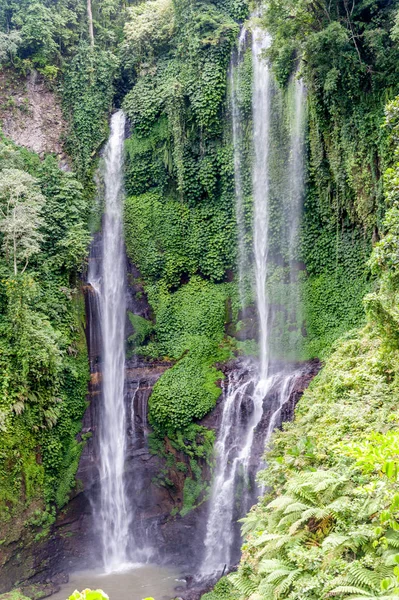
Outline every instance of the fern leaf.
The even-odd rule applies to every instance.
[[[328,592],[327,596],[347,595],[360,594],[364,597],[373,597],[373,593],[367,592],[369,591],[353,586],[346,585],[348,586],[339,586]]]

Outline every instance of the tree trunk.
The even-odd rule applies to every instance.
[[[91,0],[87,0],[87,12],[89,31],[90,43],[93,48],[94,46],[94,35],[93,24],[92,11]]]

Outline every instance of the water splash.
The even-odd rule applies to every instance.
[[[104,173],[105,199],[102,235],[102,265],[100,273],[89,273],[89,282],[98,296],[102,339],[102,402],[99,437],[100,455],[100,478],[101,482],[99,517],[101,524],[102,550],[103,565],[106,573],[123,569],[128,562],[128,534],[130,522],[124,479],[124,473],[126,446],[126,419],[124,399],[125,364],[125,319],[126,315],[125,284],[125,259],[122,218],[123,204],[123,152],[125,128],[125,117],[122,111],[118,111],[111,119],[111,130],[104,154]]]
[[[251,489],[251,480],[261,466],[261,456],[254,456],[254,439],[266,405],[269,414],[267,428],[261,432],[258,450],[262,454],[265,441],[269,439],[274,429],[279,426],[282,408],[290,399],[296,382],[302,374],[302,369],[289,372],[279,371],[270,375],[259,387],[257,370],[245,364],[242,369],[234,369],[228,376],[228,382],[224,389],[223,410],[220,429],[215,448],[217,459],[216,473],[213,483],[205,542],[205,553],[200,571],[203,578],[222,573],[225,566],[229,567],[232,563],[232,554],[235,547],[237,529],[234,525],[238,517],[242,516],[248,511],[256,496],[256,489]],[[241,486],[241,497],[236,493]],[[256,465],[251,464],[255,458]]]

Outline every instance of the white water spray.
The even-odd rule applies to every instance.
[[[127,562],[128,534],[130,521],[124,479],[126,443],[126,419],[124,399],[125,364],[125,321],[126,315],[125,292],[125,259],[122,218],[123,210],[123,155],[125,124],[125,117],[122,111],[118,111],[111,119],[111,133],[104,152],[104,174],[105,200],[102,237],[102,266],[100,280],[89,275],[89,281],[99,297],[102,344],[102,403],[99,440],[100,452],[100,470],[101,486],[99,518],[101,523],[103,565],[106,572],[116,571],[124,568]]]

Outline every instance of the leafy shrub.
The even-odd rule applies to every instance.
[[[75,591],[69,598],[69,600],[109,600],[108,595],[100,589],[94,590],[87,588],[81,592]]]
[[[200,419],[212,409],[221,393],[221,389],[215,384],[216,380],[223,377],[222,373],[210,366],[215,362],[214,346],[204,337],[197,336],[194,347],[173,367],[166,372],[155,385],[149,402],[150,418],[161,428],[181,429],[187,427],[193,420]]]
[[[144,318],[129,312],[128,314],[130,322],[134,330],[133,335],[129,337],[129,342],[136,346],[141,346],[144,342],[152,332],[154,328],[153,324],[151,322]]]

